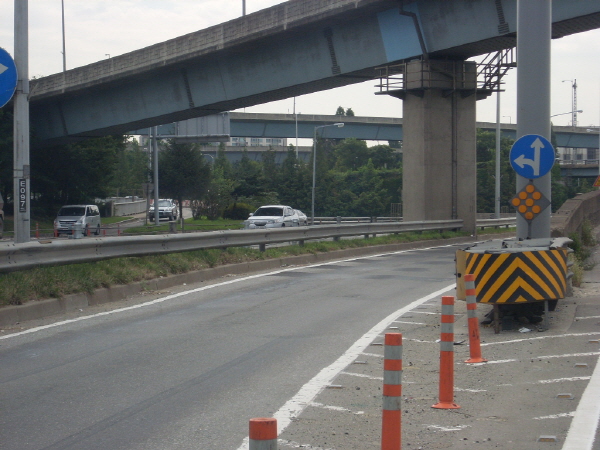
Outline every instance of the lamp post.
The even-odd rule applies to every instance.
[[[315,211],[315,198],[316,176],[316,161],[317,139],[317,130],[328,127],[335,126],[340,128],[344,126],[344,123],[335,123],[333,124],[318,126],[314,128],[313,145],[313,167],[312,190],[311,213],[311,225],[314,225]]]
[[[554,117],[568,114],[581,113],[584,111],[582,110],[575,110],[577,111],[572,111],[563,113],[555,114],[550,116],[551,118]]]

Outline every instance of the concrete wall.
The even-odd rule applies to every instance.
[[[567,237],[573,233],[580,233],[583,224],[585,220],[589,220],[594,226],[600,224],[600,190],[596,190],[588,193],[579,195],[566,201],[557,212],[552,215],[551,222],[551,237]]]

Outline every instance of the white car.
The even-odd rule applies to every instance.
[[[244,229],[251,229],[270,228],[299,226],[299,218],[295,210],[289,206],[283,205],[265,205],[257,209],[244,223]]]
[[[166,218],[170,221],[177,220],[178,215],[178,211],[177,206],[171,199],[159,199],[158,202],[159,219]],[[154,204],[149,209],[149,220],[152,221],[154,220]]]
[[[308,220],[307,216],[303,212],[299,210],[295,210],[296,214],[298,215],[299,221],[299,225],[302,226],[307,226],[308,224]]]

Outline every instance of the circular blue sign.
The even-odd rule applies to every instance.
[[[555,151],[552,145],[547,139],[540,135],[525,135],[518,139],[511,148],[509,157],[511,165],[517,174],[525,178],[532,179],[546,175],[551,169],[555,161]]]
[[[2,107],[9,102],[13,95],[17,84],[17,70],[14,61],[8,52],[0,47],[0,107]]]

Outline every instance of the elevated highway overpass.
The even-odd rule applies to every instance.
[[[322,131],[327,138],[336,139],[353,138],[376,141],[404,141],[403,118],[322,115],[300,114],[247,113],[230,112],[214,116],[210,116],[158,126],[158,135],[176,137],[182,141],[197,142],[206,142],[222,140],[229,137],[263,138],[312,139],[315,127],[344,121],[345,127],[328,127]],[[590,133],[588,127],[553,126],[557,147],[581,149],[599,149],[598,133]],[[591,177],[598,177],[598,159],[560,160],[562,176]],[[502,136],[515,140],[517,125],[503,123],[501,127]],[[495,133],[496,123],[477,122],[475,127]],[[238,147],[228,147],[227,151],[234,161],[240,158],[243,150]],[[250,147],[244,148],[256,157],[267,148]],[[303,159],[308,160],[311,148],[298,148]],[[148,129],[131,131],[131,134],[148,134]],[[286,156],[282,155],[280,160]],[[210,153],[209,149],[204,150]]]
[[[293,0],[225,23],[145,48],[31,82],[31,123],[40,144],[60,143],[68,140],[117,133],[241,108],[377,78],[379,73],[376,68],[415,58],[458,60],[514,47],[516,42],[516,0],[493,2],[486,0],[455,1],[435,0],[416,0],[400,2],[396,0]],[[553,38],[559,37],[600,27],[600,4],[586,0],[553,0]]]
[[[402,99],[404,126],[403,142],[406,149],[403,199],[405,220],[463,219],[466,230],[475,231],[476,192],[475,153],[475,102],[498,89],[502,73],[515,64],[509,52],[499,52],[516,46],[517,0],[490,1],[486,0],[327,0],[292,0],[253,14],[133,52],[35,81],[31,90],[31,120],[37,137],[46,144],[116,133],[193,118],[379,78],[380,93]],[[600,27],[600,3],[587,0],[552,0],[552,35],[556,38]],[[499,51],[487,66],[482,67],[467,58]],[[527,73],[530,80],[540,74]]]

